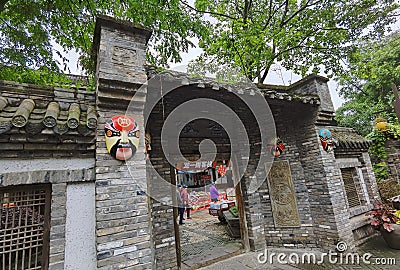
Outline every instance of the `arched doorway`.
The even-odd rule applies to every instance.
[[[216,160],[197,164],[205,166],[209,163],[210,167],[202,167],[196,168],[195,162],[182,166],[179,162],[171,171],[176,183],[182,194],[184,188],[189,195],[190,210],[186,208],[183,217],[183,224],[180,223],[179,211],[175,211],[175,230],[176,248],[178,260],[178,265],[183,269],[194,269],[241,253],[249,246],[246,237],[247,233],[245,223],[244,212],[240,185],[236,185],[239,181],[234,179],[233,164],[230,160]],[[211,190],[214,186],[218,192],[218,201],[210,201]],[[226,168],[226,172],[221,168]]]
[[[154,94],[160,96],[159,100],[155,106],[148,111],[149,117],[145,130],[151,135],[152,149],[149,161],[156,170],[170,185],[169,189],[170,194],[175,194],[176,184],[182,183],[178,176],[183,172],[178,168],[178,164],[184,162],[211,162],[216,164],[213,168],[206,167],[204,171],[196,170],[185,177],[186,185],[191,185],[190,192],[199,192],[198,188],[202,189],[205,194],[209,193],[206,175],[211,175],[212,180],[217,180],[217,187],[226,193],[228,188],[235,191],[232,199],[237,207],[237,219],[239,230],[235,237],[229,236],[229,224],[219,222],[218,217],[209,214],[207,206],[200,211],[193,211],[192,216],[199,215],[197,224],[192,226],[184,226],[196,223],[191,220],[182,226],[177,223],[178,211],[176,207],[172,210],[162,203],[152,201],[150,205],[152,212],[152,223],[153,241],[155,249],[155,262],[167,262],[166,254],[168,253],[172,266],[172,259],[175,258],[177,265],[183,269],[188,269],[214,261],[250,248],[245,210],[249,206],[244,204],[246,193],[242,192],[243,184],[242,179],[243,171],[249,167],[253,170],[258,160],[261,147],[261,141],[256,119],[247,106],[237,95],[224,89],[200,88],[192,86],[181,86],[165,95],[148,90],[147,96]],[[235,158],[235,154],[232,150],[232,137],[219,122],[202,116],[198,118],[184,123],[183,128],[179,128],[176,137],[161,136],[166,125],[175,125],[167,118],[182,104],[199,100],[206,99],[215,100],[229,107],[243,125],[242,129],[235,129],[233,136],[240,139],[246,137],[240,145],[249,148],[248,155],[244,157]],[[216,169],[220,165],[226,165],[228,160],[230,164],[227,170],[232,177],[229,181],[232,186],[228,186],[228,178],[224,182],[218,183],[218,177],[214,179],[212,169]],[[157,193],[162,192],[159,186],[152,185],[150,180],[150,193]],[[164,150],[178,141],[179,148],[170,152]],[[222,113],[220,115],[229,121],[233,117]],[[223,251],[214,257],[204,255],[217,253],[217,251]],[[245,161],[248,163],[247,167],[237,165]],[[174,244],[166,243],[170,239],[175,239]],[[200,109],[207,112],[207,104]],[[206,183],[199,184],[200,179]],[[172,245],[174,249],[174,254],[172,254]],[[147,177],[152,180],[152,175]]]

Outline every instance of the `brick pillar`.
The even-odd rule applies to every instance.
[[[327,83],[328,79],[315,75],[311,75],[292,85],[290,91],[301,95],[318,96],[321,102],[315,116],[306,124],[293,126],[294,130],[303,130],[298,135],[297,145],[299,149],[301,163],[304,169],[306,180],[306,185],[309,191],[310,207],[313,223],[315,236],[318,246],[332,249],[333,246],[339,241],[345,241],[350,247],[354,246],[354,239],[352,233],[343,181],[341,179],[341,173],[335,159],[334,152],[328,153],[323,150],[318,137],[318,130],[324,126],[329,125],[333,125],[334,109]]]
[[[321,198],[320,210],[317,210],[313,213],[315,218],[314,220],[316,227],[314,231],[318,236],[317,237],[319,244],[323,247],[331,247],[339,241],[344,241],[350,248],[354,247],[354,238],[352,233],[352,229],[349,210],[347,204],[347,199],[343,182],[341,178],[341,172],[336,162],[333,152],[327,153],[318,141],[320,162],[315,163],[320,165],[321,172],[323,177],[318,180],[319,188],[314,196],[318,194],[318,197]],[[318,135],[319,126],[315,128],[316,139],[319,140]]]
[[[329,153],[325,152],[319,142],[318,133],[319,128],[311,124],[306,126],[303,133],[299,135],[297,143],[299,150],[301,163],[303,167],[306,180],[306,184],[309,194],[310,208],[313,222],[314,234],[317,242],[317,246],[332,249],[338,241],[345,241],[350,247],[354,246],[354,240],[352,235],[351,224],[349,221],[349,214],[346,202],[345,190],[341,178],[341,173],[339,167],[337,166],[333,152]]]
[[[96,55],[96,78],[98,125],[96,136],[96,227],[97,265],[98,269],[146,269],[151,268],[152,258],[149,227],[148,198],[144,195],[139,186],[146,187],[146,169],[144,141],[144,123],[143,110],[146,97],[146,92],[136,92],[148,80],[144,67],[146,44],[151,34],[150,30],[125,22],[121,22],[108,17],[99,17],[96,23],[94,42],[94,47]],[[136,101],[133,116],[140,126],[140,144],[135,155],[127,162],[114,159],[107,151],[105,143],[104,127],[105,121],[116,115],[124,114],[133,96]],[[132,176],[128,170],[127,163],[133,170]]]
[[[366,183],[368,193],[370,201],[370,203],[374,203],[381,202],[381,200],[379,192],[378,187],[373,170],[372,164],[368,152],[363,152],[360,157],[361,161],[364,166],[362,167],[362,171],[365,183]]]
[[[398,139],[390,139],[385,142],[385,148],[388,156],[385,160],[387,164],[388,170],[391,178],[395,180],[400,183],[400,140]]]

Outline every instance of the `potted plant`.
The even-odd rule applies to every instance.
[[[372,219],[370,223],[373,228],[380,231],[382,235],[388,246],[394,249],[400,249],[400,210],[397,211],[390,206],[385,204],[375,204],[373,210],[369,211],[366,215],[368,216],[372,216]]]

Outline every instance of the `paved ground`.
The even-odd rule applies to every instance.
[[[381,236],[376,236],[352,252],[357,252],[361,259],[361,256],[369,252],[373,256],[368,260],[372,264],[366,264],[362,263],[362,258],[360,264],[351,264],[352,260],[348,260],[349,264],[345,264],[346,260],[343,256],[343,264],[335,263],[329,263],[329,260],[325,260],[325,262],[320,265],[314,264],[279,264],[274,256],[273,265],[268,262],[260,263],[257,258],[259,253],[251,252],[239,255],[213,264],[206,267],[197,268],[203,270],[248,270],[253,269],[257,270],[266,269],[280,269],[284,270],[301,269],[307,270],[332,269],[341,269],[345,270],[360,269],[371,269],[375,270],[386,269],[392,269],[390,270],[400,269],[400,250],[389,249]],[[267,251],[269,255],[271,252],[280,253],[284,253],[288,255],[293,252],[297,252],[301,259],[301,254],[308,251],[300,251],[284,249],[275,249]],[[321,253],[314,251],[316,255],[316,258],[320,258]],[[379,262],[385,262],[386,261],[387,265],[377,264]],[[261,257],[262,260],[265,257]]]
[[[225,228],[226,225],[219,223],[218,218],[208,214],[208,209],[192,212],[192,220],[184,220],[185,224],[180,226],[181,242],[181,250],[183,266],[182,269],[191,269],[195,266],[207,264],[217,259],[232,257],[234,255],[239,253],[242,247],[240,239],[235,239],[229,236]]]
[[[192,269],[211,270],[260,270],[264,269],[283,270],[319,270],[325,269],[332,270],[336,269],[345,270],[361,270],[368,269],[373,270],[388,269],[393,270],[400,269],[400,250],[389,249],[380,234],[372,238],[351,253],[357,252],[361,262],[352,264],[352,260],[350,256],[346,265],[346,257],[342,256],[343,263],[330,263],[327,256],[322,264],[297,264],[293,263],[283,264],[278,263],[276,254],[272,259],[272,264],[268,261],[263,263],[258,260],[258,256],[261,252],[253,252],[243,253],[242,247],[240,239],[235,239],[229,236],[226,231],[225,226],[218,221],[217,217],[210,216],[207,209],[192,213],[193,220],[185,220],[185,224],[180,226],[182,259],[182,270]],[[278,254],[281,253],[286,254],[286,261],[288,262],[288,255],[294,253],[301,259],[302,254],[307,253],[311,253],[315,254],[317,263],[321,257],[321,252],[317,251],[286,249],[269,249],[267,255],[270,259],[272,253]],[[362,256],[368,252],[372,255],[368,260],[372,264],[366,264],[362,262]],[[381,263],[386,261],[387,265],[377,264],[380,260]],[[345,251],[344,254],[349,254],[351,251]],[[261,261],[266,256],[261,256]]]

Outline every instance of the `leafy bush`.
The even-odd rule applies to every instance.
[[[400,138],[400,124],[388,124],[389,130],[385,132],[379,132],[375,129],[369,134],[365,137],[373,141],[373,145],[369,149],[370,154],[374,172],[376,177],[378,181],[387,180],[390,176],[384,159],[388,157],[385,146],[385,142],[390,139],[396,140]]]
[[[399,222],[398,213],[394,209],[389,206],[385,204],[374,204],[374,209],[365,214],[367,215],[365,216],[372,216],[373,218],[370,223],[373,228],[377,230],[385,229],[386,231],[390,232],[394,230],[392,224],[395,224]]]

